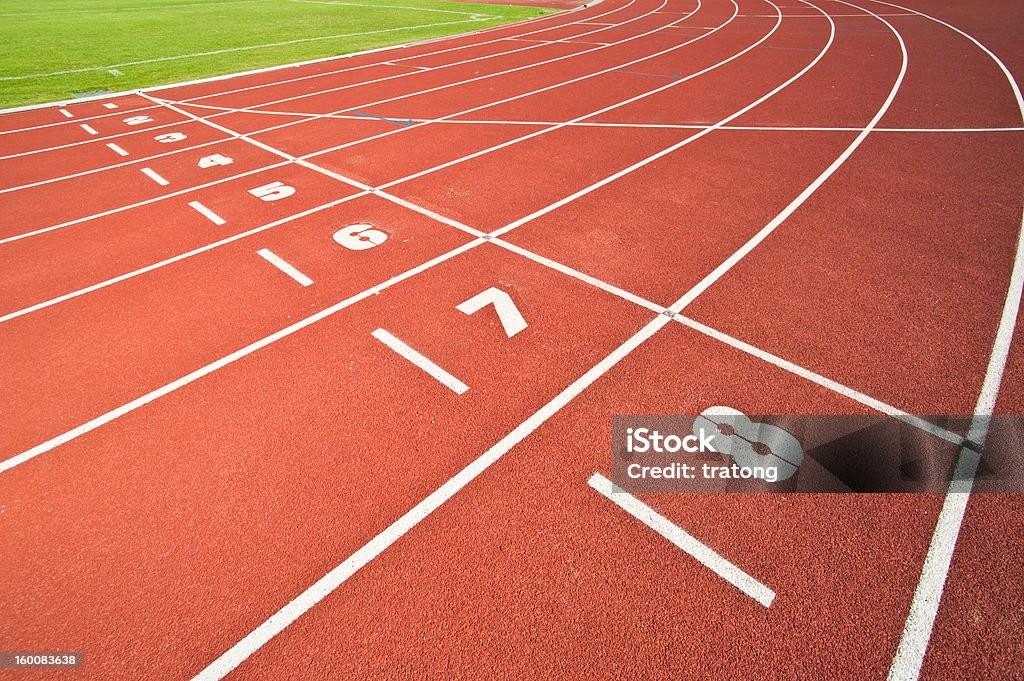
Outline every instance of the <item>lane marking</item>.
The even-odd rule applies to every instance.
[[[226,224],[226,221],[210,209],[198,201],[191,201],[188,205],[215,224],[219,226]]]
[[[108,102],[103,104],[103,107],[107,109],[117,109],[118,105],[112,102]]]
[[[433,70],[433,68],[408,64],[402,64],[395,62],[387,61],[380,64],[398,67],[409,68],[415,69],[423,71],[428,71]]]
[[[639,75],[668,78],[681,79],[683,75],[677,74],[655,73],[648,72],[632,71],[620,69],[613,70],[616,72],[635,75]]]
[[[165,186],[169,185],[169,182],[155,171],[148,167],[144,167],[139,170],[145,175],[161,186]]]
[[[297,282],[306,287],[315,282],[286,261],[281,258],[268,249],[264,248],[256,252],[271,264]]]
[[[615,487],[612,482],[599,473],[594,473],[588,481],[589,485],[607,499],[699,562],[727,582],[766,608],[770,607],[776,596],[774,591],[745,572],[684,530],[629,493]]]
[[[107,143],[106,146],[112,150],[120,156],[124,157],[130,154],[118,145],[113,143]]]
[[[447,119],[411,118],[416,123],[437,123],[451,125],[512,125],[537,127],[560,125],[571,127],[578,127],[656,129],[687,129],[704,130],[709,124],[691,123],[666,123],[562,121],[510,120],[480,119]],[[878,127],[873,130],[874,133],[973,133],[1024,132],[1024,126],[1010,127],[952,128],[892,128]],[[722,130],[745,131],[814,132],[861,132],[861,127],[828,127],[749,125],[724,125],[718,128]]]
[[[491,287],[456,306],[456,309],[467,315],[471,315],[489,305],[493,305],[507,337],[511,338],[528,327],[527,323],[511,297],[508,293],[497,288]]]
[[[74,115],[69,111],[66,109],[62,108],[58,110],[63,116],[70,119],[70,118],[74,118]]]
[[[378,327],[371,335],[398,354],[431,376],[458,395],[464,394],[470,387],[432,361],[384,329]]]
[[[90,135],[98,135],[98,133],[92,126],[83,123],[79,126]]]
[[[402,120],[392,119],[353,109],[349,111],[359,116],[378,120],[402,126],[408,126],[412,124],[412,120],[410,119]]]

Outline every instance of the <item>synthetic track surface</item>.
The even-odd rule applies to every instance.
[[[296,678],[450,675],[786,678],[1014,678],[1024,649],[1019,495],[640,495],[641,502],[715,554],[700,562],[603,496],[612,414],[696,413],[720,403],[751,413],[885,413],[930,429],[945,448],[985,436],[985,416],[1024,410],[1024,358],[1015,331],[1024,270],[1020,249],[1024,155],[1021,12],[996,2],[829,0],[608,0],[589,8],[420,45],[232,78],[0,116],[0,447],[0,537],[9,549],[0,572],[0,648],[84,652],[86,678]],[[528,326],[511,335],[491,305],[470,315],[457,307],[491,289],[513,301]],[[910,414],[978,414],[970,433],[946,433]],[[771,594],[768,607],[722,578],[725,563]]]

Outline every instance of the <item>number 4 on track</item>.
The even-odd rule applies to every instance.
[[[492,287],[456,306],[456,309],[470,316],[488,305],[493,305],[506,334],[510,338],[529,326],[511,298],[507,293],[496,288]]]

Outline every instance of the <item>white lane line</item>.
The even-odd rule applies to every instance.
[[[301,272],[293,266],[268,249],[264,249],[257,251],[258,254],[281,271],[305,287],[314,283],[313,280]]]
[[[111,109],[117,109],[118,105],[112,102],[108,102],[103,104],[104,108]]]
[[[381,62],[381,64],[386,65],[398,67],[410,68],[424,71],[428,71],[433,70],[433,68],[414,65],[408,64],[402,64],[394,62]]]
[[[80,127],[90,135],[98,135],[98,132],[91,126],[87,124],[80,124]]]
[[[635,129],[685,129],[700,130],[707,128],[709,124],[687,123],[663,123],[617,122],[516,120],[480,119],[435,119],[414,117],[410,119],[415,123],[437,123],[449,125],[496,125],[531,126],[539,127],[561,125],[569,127],[620,128]],[[1007,126],[1002,127],[946,128],[894,128],[878,127],[873,130],[874,133],[973,133],[1024,132],[1024,126]],[[860,132],[862,127],[824,127],[751,125],[724,125],[718,128],[722,130],[745,131],[812,132]],[[359,120],[358,116],[343,115],[327,115],[331,118]],[[309,114],[296,113],[296,117]]]
[[[776,596],[774,591],[745,572],[684,530],[629,493],[615,487],[612,482],[599,473],[594,473],[588,481],[589,485],[606,498],[677,547],[691,556],[724,580],[766,608],[770,607]]]
[[[372,336],[401,356],[434,378],[455,393],[460,395],[469,390],[469,386],[464,383],[435,363],[384,329],[379,328],[372,332]]]
[[[70,119],[70,118],[74,118],[74,115],[69,111],[66,109],[62,108],[58,110],[63,116]]]
[[[226,224],[226,221],[210,209],[198,201],[191,201],[188,205],[218,226]]]
[[[112,150],[120,156],[124,157],[130,154],[118,145],[114,143],[107,143],[106,146]]]
[[[965,515],[980,457],[973,449],[961,448],[954,478],[944,499],[896,652],[888,676],[889,681],[916,681],[920,675],[948,577],[951,563]],[[984,445],[1002,381],[1024,292],[1024,217],[1022,217],[1009,285],[968,436],[974,442]],[[1013,74],[997,56],[977,39],[955,26],[918,11],[888,2],[877,0],[881,4],[910,12],[944,26],[966,38],[985,53],[1001,70],[1014,95],[1021,118],[1024,123],[1024,96]]]
[[[139,170],[145,175],[161,186],[165,186],[169,185],[169,182],[155,171],[148,167],[144,167]]]
[[[498,442],[337,566],[279,610],[194,677],[193,681],[212,681],[221,679],[275,636],[345,582],[358,571],[441,506],[599,378],[658,330],[671,320],[660,314],[600,362],[589,370]],[[471,243],[486,243],[480,240]]]

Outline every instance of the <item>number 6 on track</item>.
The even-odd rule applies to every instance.
[[[342,246],[351,250],[366,250],[374,247],[386,241],[389,236],[384,232],[379,230],[368,224],[354,224],[337,231],[332,238]]]

